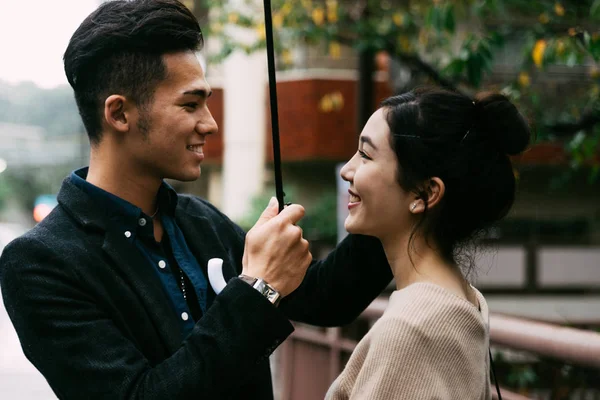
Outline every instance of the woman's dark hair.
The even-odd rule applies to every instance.
[[[530,140],[530,130],[527,122],[514,105],[504,95],[491,93],[480,93],[473,99],[459,93],[437,88],[424,88],[386,99],[381,104],[391,132],[390,142],[399,162],[398,181],[403,189],[418,194],[425,203],[425,213],[411,234],[409,249],[417,231],[422,228],[426,240],[433,239],[442,256],[449,262],[458,263],[465,245],[507,214],[513,204],[515,195],[515,178],[509,155],[515,155],[526,149]],[[439,177],[445,183],[445,193],[439,204],[428,211],[427,202],[428,183],[432,177]],[[472,269],[472,260],[467,267]]]
[[[202,48],[203,42],[201,30],[197,20],[188,8],[176,0],[113,0],[103,4],[85,19],[73,35],[64,54],[64,67],[67,78],[74,91],[80,115],[92,144],[97,144],[101,138],[102,105],[107,96],[118,93],[131,98],[143,111],[152,101],[156,85],[166,78],[166,69],[161,56],[168,53],[189,50],[195,51]]]

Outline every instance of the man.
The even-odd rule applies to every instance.
[[[189,181],[198,179],[206,138],[218,130],[206,104],[211,92],[194,53],[202,44],[200,27],[192,14],[176,0],[120,0],[102,4],[75,32],[64,55],[65,69],[92,145],[89,168],[78,170],[65,179],[58,196],[59,206],[32,230],[8,246],[0,259],[0,279],[4,300],[26,356],[40,370],[60,399],[268,399],[273,398],[268,356],[293,330],[290,319],[321,325],[339,325],[352,321],[392,279],[380,243],[372,238],[350,236],[325,260],[312,263],[307,243],[296,224],[305,213],[300,205],[291,205],[278,214],[276,201],[272,202],[247,235],[210,204],[198,198],[177,194],[162,179]],[[222,258],[226,287],[217,296],[206,280],[208,259]]]

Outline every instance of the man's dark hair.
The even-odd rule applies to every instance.
[[[135,102],[142,113],[152,101],[156,85],[166,78],[167,71],[162,58],[164,54],[188,50],[197,51],[203,47],[202,33],[197,20],[188,8],[176,0],[113,0],[103,4],[85,19],[73,35],[64,54],[64,67],[67,78],[74,91],[78,109],[92,145],[98,144],[101,138],[101,131],[104,99],[112,94],[122,94]]]

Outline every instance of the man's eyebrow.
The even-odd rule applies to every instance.
[[[366,143],[371,146],[374,150],[377,150],[377,148],[373,143],[371,139],[367,136],[361,136],[360,138],[360,142],[362,143]]]
[[[186,91],[182,94],[187,95],[193,95],[198,96],[204,99],[205,99],[211,96],[213,92],[211,91],[207,92],[207,90],[205,89],[196,89],[192,90]]]

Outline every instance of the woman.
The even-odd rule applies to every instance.
[[[358,345],[342,373],[328,391],[326,399],[490,399],[488,310],[484,297],[466,281],[473,267],[472,258],[465,251],[468,245],[491,225],[506,215],[514,202],[515,180],[509,156],[522,152],[529,143],[530,133],[527,123],[512,103],[501,94],[480,94],[473,100],[461,94],[438,89],[423,89],[386,99],[369,120],[360,136],[358,152],[342,169],[341,175],[350,185],[349,215],[345,222],[347,232],[375,236],[381,240],[398,289],[390,297],[388,308]]]

